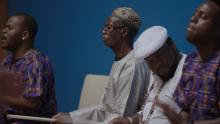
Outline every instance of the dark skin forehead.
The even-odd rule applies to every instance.
[[[208,16],[211,17],[209,16],[214,17],[219,17],[220,15],[219,16],[220,12],[220,7],[213,2],[209,1],[205,3],[204,3],[198,7],[196,11],[205,12],[209,14]]]
[[[6,23],[6,25],[15,26],[19,26],[20,28],[24,27],[23,21],[24,23],[24,17],[20,16],[12,16],[10,17],[9,17]]]
[[[123,25],[123,23],[119,17],[115,16],[110,16],[107,20],[107,24],[111,24],[115,26],[119,26]]]

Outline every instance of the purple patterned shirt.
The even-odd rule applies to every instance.
[[[179,84],[174,94],[174,97],[176,102],[183,110],[184,111],[189,112],[191,116],[191,121],[212,119],[216,118],[220,116],[220,51],[218,51],[209,58],[207,62],[202,62],[198,53],[194,53],[188,56],[185,62],[181,79]]]
[[[39,51],[32,49],[30,50],[24,54],[24,56],[19,59],[14,63],[12,63],[12,58],[13,58],[12,54],[10,54],[5,58],[1,64],[3,66],[11,70],[11,69],[19,72],[22,73],[24,82],[25,84],[25,91],[23,95],[25,99],[41,98],[41,105],[38,110],[26,110],[28,109],[22,110],[18,110],[12,107],[8,108],[6,108],[7,113],[18,114],[36,116],[48,117],[52,117],[57,111],[56,101],[55,94],[55,85],[53,72],[52,67],[49,61],[48,57],[42,54]],[[22,124],[26,123],[21,121],[20,121],[17,123]],[[25,122],[27,123],[30,124],[30,122]]]

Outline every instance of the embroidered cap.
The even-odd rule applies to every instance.
[[[138,59],[143,59],[149,56],[155,52],[162,47],[165,43],[168,37],[167,29],[161,26],[152,26],[144,31],[138,38],[134,44],[134,49],[135,57]]]

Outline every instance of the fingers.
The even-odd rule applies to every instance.
[[[182,121],[182,120],[180,116],[181,115],[176,114],[174,110],[168,105],[170,104],[167,104],[158,100],[156,104],[158,105],[156,106],[158,106],[162,109],[163,109],[164,114],[166,115],[171,123],[171,124],[175,124],[183,122]]]
[[[56,124],[73,124],[72,118],[71,117],[69,113],[59,113],[55,115],[54,114],[53,118],[56,119]]]
[[[119,118],[115,118],[111,121],[110,122],[109,124],[129,124],[131,122],[125,117],[117,117]]]
[[[111,124],[118,124],[122,123],[122,117],[116,117],[118,118],[114,118],[110,123]]]
[[[115,118],[108,123],[110,124],[117,124],[118,118]]]
[[[57,113],[59,114],[54,115],[52,118],[56,119],[60,117],[62,113]]]
[[[56,119],[56,122],[52,124],[61,124],[62,122],[62,118],[61,120],[62,114],[63,113],[59,113],[55,115],[51,118]]]
[[[164,103],[159,100],[157,100],[156,103],[156,105],[162,109],[163,109],[164,113],[167,114],[168,114],[173,111],[168,104]]]

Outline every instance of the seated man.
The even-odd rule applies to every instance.
[[[111,121],[111,124],[150,124],[170,124],[169,120],[166,117],[163,113],[162,109],[156,105],[157,100],[170,104],[168,105],[177,112],[180,112],[180,109],[175,103],[172,99],[173,97],[173,93],[175,90],[180,78],[182,73],[182,69],[186,56],[186,55],[181,53],[176,49],[175,45],[171,39],[168,35],[167,31],[164,27],[158,26],[153,26],[142,33],[135,43],[134,47],[135,55],[138,59],[144,59],[149,66],[152,72],[150,78],[150,83],[147,91],[145,95],[145,102],[140,112],[136,114],[131,117],[122,117],[116,118]]]
[[[112,67],[109,77],[109,81],[105,92],[100,103],[96,106],[89,108],[68,113],[60,113],[54,116],[55,119],[57,119],[58,123],[69,123],[80,124],[78,123],[88,124],[106,123],[113,118],[119,116],[127,116],[131,115],[136,112],[138,108],[138,104],[146,89],[148,85],[149,75],[148,67],[144,61],[139,61],[137,62],[134,56],[134,52],[132,49],[133,40],[141,25],[140,18],[135,11],[130,8],[126,7],[122,7],[114,10],[111,15],[108,19],[102,31],[102,35],[105,45],[112,49],[115,55],[115,60]]]
[[[183,114],[177,115],[173,115],[166,106],[165,111],[170,119],[174,124],[182,122],[184,124],[186,119],[189,119],[191,123],[196,124],[220,124],[220,41],[220,0],[208,0],[199,7],[197,9],[195,13],[191,18],[190,24],[187,29],[187,37],[190,42],[196,47],[198,51],[191,54],[187,57],[186,62],[183,69],[183,74],[181,78],[180,82],[174,94],[175,101],[182,109],[181,113],[188,114],[189,118],[182,117]]]
[[[52,67],[48,57],[44,55],[34,48],[34,42],[35,36],[37,32],[37,23],[34,18],[29,15],[25,14],[16,14],[9,17],[4,28],[3,27],[1,38],[1,47],[9,51],[10,52],[2,62],[1,65],[5,70],[12,73],[3,74],[1,69],[0,78],[1,76],[0,87],[0,102],[6,104],[7,106],[3,108],[0,107],[2,114],[2,110],[7,113],[11,114],[30,115],[35,116],[52,117],[56,112],[55,86],[54,77]],[[12,79],[4,79],[6,75],[9,77],[14,75],[13,73],[18,73],[21,75],[21,79],[17,80],[17,82]],[[26,124],[24,123],[30,124],[33,122],[17,121],[13,123]],[[18,86],[23,84],[23,87]],[[2,118],[0,121],[3,122]],[[20,90],[23,89],[23,92]]]

